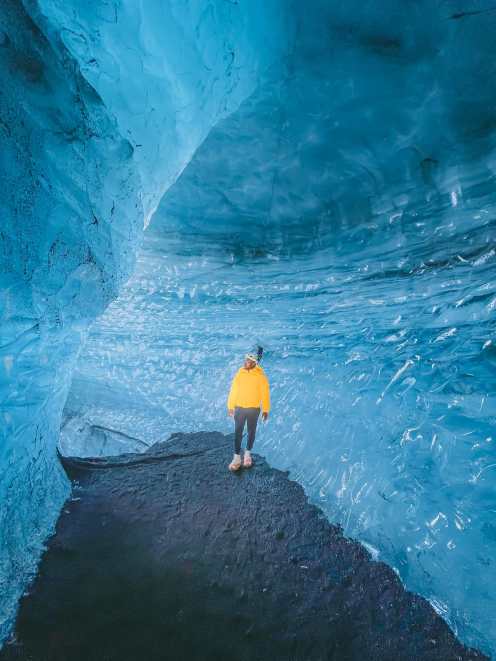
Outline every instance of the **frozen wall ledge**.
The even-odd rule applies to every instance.
[[[389,566],[372,561],[363,546],[342,536],[340,528],[330,525],[318,508],[309,504],[301,487],[257,456],[255,468],[232,476],[225,467],[231,451],[231,437],[216,433],[177,434],[143,454],[91,460],[64,459],[64,465],[74,484],[72,499],[66,503],[30,594],[22,599],[16,629],[16,643],[4,647],[0,659],[88,660],[229,659],[368,660],[436,659],[451,660],[486,659],[481,653],[464,647],[424,599],[405,590]]]

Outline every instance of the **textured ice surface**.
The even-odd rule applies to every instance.
[[[276,61],[288,39],[278,1],[259,3],[206,2],[110,0],[7,0],[0,5],[0,178],[2,182],[0,242],[0,613],[0,642],[8,634],[18,598],[27,582],[69,489],[55,456],[61,412],[65,402],[75,359],[89,323],[106,308],[131,270],[143,228],[162,195],[179,174],[212,125],[235,108],[263,79],[263,72]]]
[[[267,348],[266,368],[273,382],[274,414],[257,441],[277,465],[288,466],[330,515],[397,568],[407,585],[427,596],[467,642],[496,649],[494,488],[495,253],[494,188],[495,15],[489,2],[342,2],[134,0],[7,0],[0,5],[1,271],[0,639],[9,631],[16,603],[68,490],[55,460],[55,443],[77,351],[90,323],[116,295],[132,266],[143,226],[214,124],[257,88],[249,102],[211,134],[157,213],[132,281],[93,329],[68,398],[61,444],[66,451],[94,453],[138,449],[177,430],[230,428],[224,410],[227,385],[245,350],[258,338]]]
[[[273,414],[269,424],[259,429],[258,448],[277,466],[291,469],[310,494],[347,533],[366,542],[369,549],[396,567],[408,587],[428,597],[465,641],[489,647],[494,628],[495,534],[493,515],[496,505],[493,486],[495,463],[493,372],[496,366],[493,313],[496,297],[494,278],[494,209],[465,203],[463,220],[454,209],[442,223],[422,215],[397,228],[396,244],[407,230],[413,241],[405,247],[384,248],[383,237],[358,239],[354,230],[342,231],[332,248],[287,258],[261,245],[243,249],[227,235],[223,242],[189,241],[189,235],[161,233],[151,225],[136,273],[122,294],[93,328],[69,397],[61,445],[66,453],[95,455],[137,450],[178,430],[231,429],[224,407],[229,383],[245,352],[258,339],[266,348],[265,366],[272,383]]]
[[[230,380],[246,349],[259,340],[266,348],[265,366],[273,386],[273,413],[269,424],[259,430],[258,446],[277,466],[289,468],[328,513],[377,555],[395,567],[408,587],[428,597],[465,642],[495,651],[496,538],[494,481],[496,474],[494,376],[495,372],[496,244],[493,110],[496,82],[493,37],[496,18],[479,2],[465,16],[451,3],[315,3],[299,20],[296,41],[283,78],[274,78],[210,134],[185,172],[164,199],[150,227],[134,275],[119,298],[92,329],[69,396],[61,445],[69,453],[91,454],[140,448],[179,430],[230,429],[224,405]]]

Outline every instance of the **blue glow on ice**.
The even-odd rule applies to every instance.
[[[105,454],[140,449],[177,431],[230,428],[224,406],[229,381],[247,347],[259,340],[266,348],[265,366],[273,385],[273,414],[256,443],[275,465],[289,469],[334,521],[397,569],[408,588],[424,594],[466,642],[495,652],[496,510],[495,397],[496,226],[494,101],[496,97],[495,16],[481,3],[464,17],[453,3],[370,1],[292,3],[288,0],[221,2],[148,1],[139,14],[134,1],[28,0],[0,7],[0,65],[6,94],[0,98],[3,197],[1,239],[1,437],[0,641],[11,628],[16,605],[69,489],[54,457],[62,409],[65,405],[60,446],[71,454]],[[142,231],[158,205],[131,281],[122,289],[141,243]],[[74,372],[74,364],[91,322],[107,308],[92,329]]]
[[[0,645],[11,629],[17,602],[35,569],[47,535],[51,533],[70,486],[55,456],[60,421],[78,351],[90,324],[108,305],[132,270],[143,229],[167,188],[174,182],[212,126],[236,107],[263,79],[267,68],[276,69],[291,32],[276,0],[244,3],[147,0],[144,4],[129,0],[22,0],[3,3],[0,8],[0,67],[2,86],[0,101],[0,177],[2,182],[0,244],[0,533]]]

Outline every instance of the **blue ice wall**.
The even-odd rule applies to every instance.
[[[69,489],[55,454],[61,415],[79,348],[93,319],[105,309],[131,271],[144,227],[165,190],[173,183],[213,124],[228,114],[264,79],[264,73],[285,51],[290,34],[287,21],[275,2],[258,3],[148,1],[140,4],[132,0],[80,2],[76,0],[8,0],[0,6],[0,140],[1,215],[0,252],[0,644],[10,630],[18,598],[26,586]]]
[[[275,76],[211,133],[153,217],[133,278],[92,330],[77,370],[65,411],[61,444],[66,453],[95,454],[139,449],[178,430],[231,429],[225,410],[226,389],[246,350],[259,340],[266,348],[265,368],[273,385],[273,413],[269,424],[259,430],[258,447],[278,466],[288,468],[334,521],[367,544],[371,553],[394,566],[408,587],[425,595],[464,640],[489,652],[496,650],[495,600],[491,588],[496,579],[494,390],[495,366],[496,250],[493,101],[496,83],[493,35],[496,20],[483,3],[473,3],[467,14],[450,3],[313,3],[298,19],[295,43],[282,76]]]

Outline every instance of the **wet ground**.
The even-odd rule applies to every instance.
[[[372,560],[363,546],[342,536],[341,529],[330,524],[318,508],[308,503],[302,488],[255,454],[255,467],[232,474],[226,469],[231,456],[232,437],[216,433],[177,434],[142,454],[91,460],[63,459],[65,467],[74,484],[72,499],[67,502],[30,593],[21,600],[15,643],[0,651],[0,660],[61,661],[280,661],[415,660],[449,661],[487,658],[463,646],[426,600],[405,590],[392,568]]]

